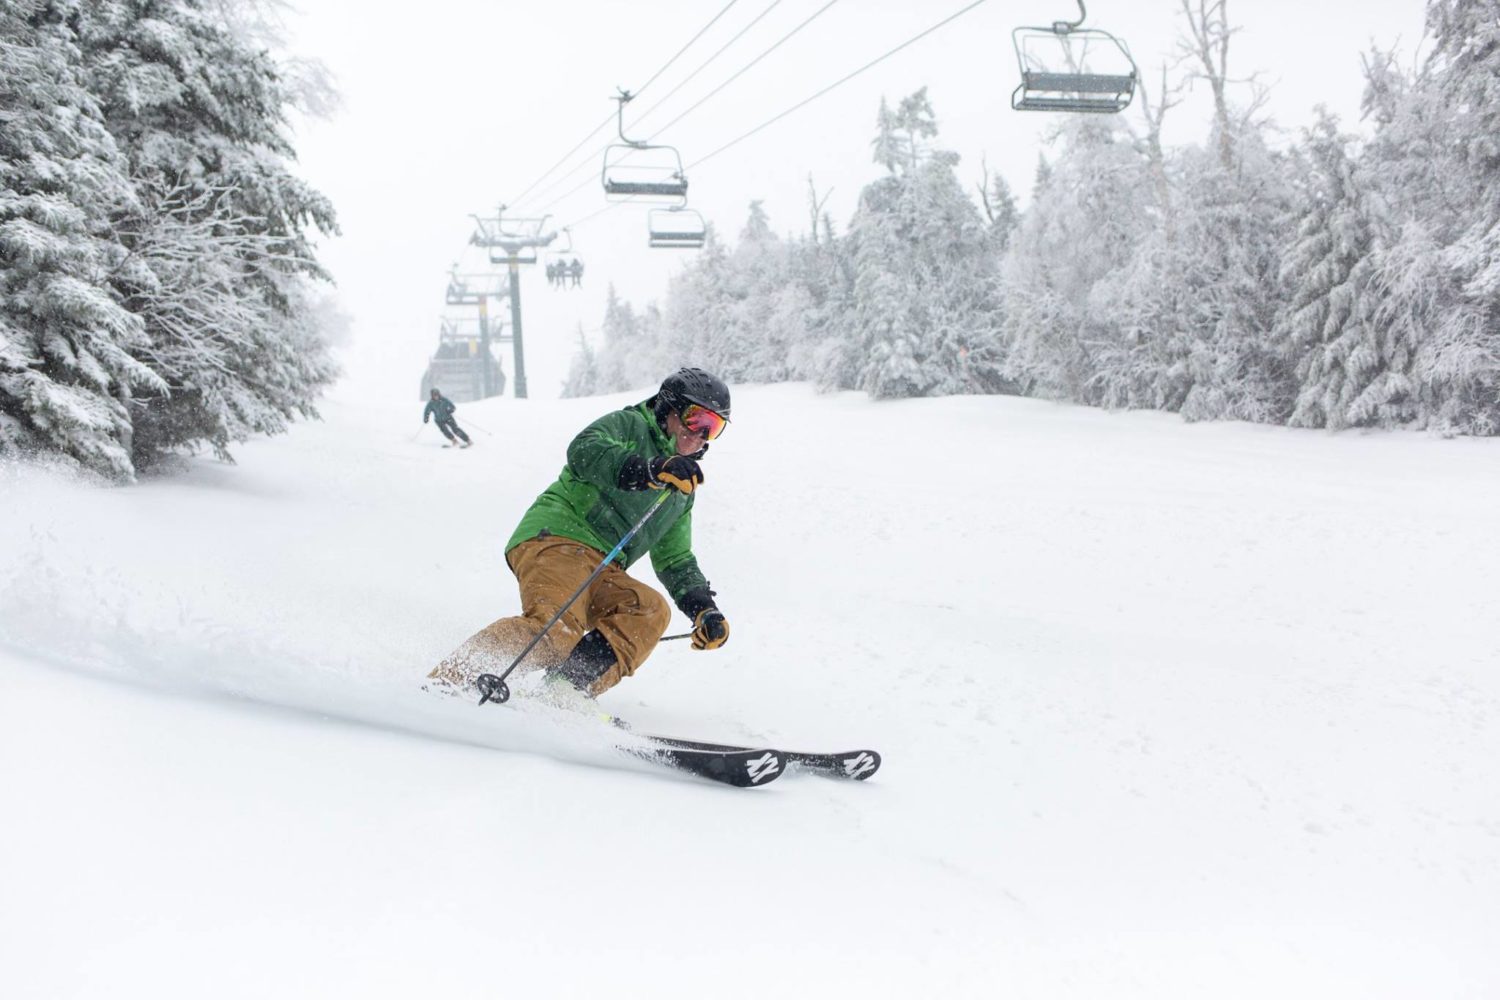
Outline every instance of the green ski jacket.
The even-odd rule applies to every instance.
[[[647,460],[676,453],[671,439],[660,427],[647,404],[641,403],[611,412],[593,422],[571,441],[567,451],[567,463],[558,477],[533,503],[508,541],[506,551],[545,532],[580,542],[607,554],[660,496],[656,490],[621,490],[616,483],[628,456],[636,453]],[[674,492],[623,549],[616,561],[627,569],[649,551],[656,577],[679,607],[684,593],[708,585],[691,550],[691,512],[694,497]]]

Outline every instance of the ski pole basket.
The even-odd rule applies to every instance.
[[[1078,0],[1080,16],[1076,22],[1058,21],[1047,27],[1018,27],[1012,32],[1022,83],[1012,92],[1011,103],[1014,110],[1078,113],[1118,113],[1130,105],[1138,80],[1138,70],[1125,44],[1107,31],[1080,27],[1087,14],[1082,0]]]

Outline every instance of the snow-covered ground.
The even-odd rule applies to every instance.
[[[103,997],[1495,997],[1500,985],[1500,441],[1302,432],[1246,425],[1188,425],[1161,413],[1112,414],[1005,397],[877,403],[792,385],[737,389],[734,425],[712,452],[696,520],[698,553],[734,629],[731,643],[712,655],[672,642],[604,702],[645,730],[815,749],[871,745],[886,755],[881,774],[863,785],[791,775],[764,789],[733,790],[662,771],[612,752],[600,727],[531,706],[476,707],[419,691],[427,667],[477,627],[516,608],[500,549],[524,506],[558,471],[567,439],[589,419],[629,398],[467,404],[474,449],[447,451],[414,402],[327,405],[326,421],[238,449],[237,467],[204,459],[127,489],[94,488],[39,471],[0,466],[0,993],[5,999]]]

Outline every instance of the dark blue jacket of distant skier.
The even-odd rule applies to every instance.
[[[440,426],[452,420],[456,405],[444,396],[439,395],[429,400],[424,410],[423,420],[424,424],[428,422],[429,417],[435,416]]]

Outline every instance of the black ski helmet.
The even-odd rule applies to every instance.
[[[668,413],[679,413],[689,405],[695,403],[713,411],[728,420],[730,416],[731,404],[729,388],[721,379],[701,369],[695,368],[683,368],[664,379],[654,400],[653,407],[658,420],[664,422]]]

